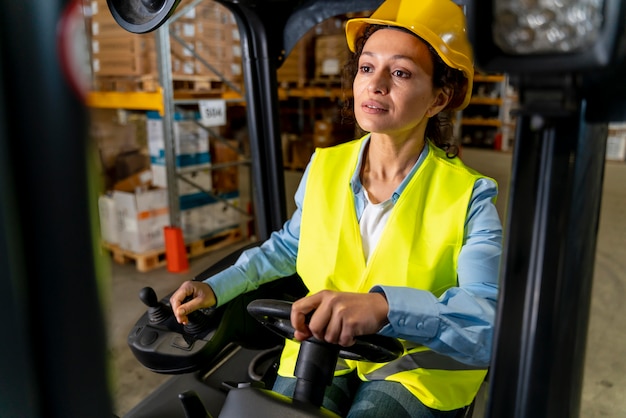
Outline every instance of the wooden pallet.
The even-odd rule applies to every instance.
[[[142,253],[136,253],[131,251],[125,250],[114,244],[103,242],[101,247],[110,252],[114,262],[121,264],[127,264],[134,263],[138,271],[145,272],[167,265],[166,249],[155,250]],[[196,257],[219,249],[235,243],[243,239],[240,228],[233,228],[208,237],[193,241],[185,245],[187,256],[189,258]]]
[[[285,89],[283,90],[298,89],[303,88],[308,86],[308,82],[309,80],[299,75],[295,75],[292,77],[282,77],[278,80],[278,84],[280,88]]]
[[[173,75],[173,88],[176,93],[189,94],[215,94],[220,93],[224,90],[225,86],[224,82],[216,77],[204,76],[191,76]]]
[[[341,75],[333,75],[317,74],[314,78],[308,81],[308,86],[324,87],[329,88],[334,87],[341,86],[342,82],[342,78]]]
[[[101,91],[132,92],[154,92],[158,90],[160,86],[158,78],[156,75],[144,75],[142,76],[98,76],[94,77],[94,91]]]
[[[94,91],[136,92],[156,92],[160,87],[160,81],[156,75],[144,75],[142,76],[98,76],[94,78]],[[174,75],[172,80],[175,94],[180,95],[204,95],[209,94],[220,95],[226,88],[224,81],[207,76],[190,76]]]

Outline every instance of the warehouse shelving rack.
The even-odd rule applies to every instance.
[[[207,131],[211,139],[219,141],[239,154],[239,159],[233,162],[217,163],[212,162],[205,165],[188,168],[176,166],[176,149],[174,131],[174,115],[186,106],[197,106],[203,98],[177,98],[174,89],[174,78],[172,69],[171,48],[172,40],[188,50],[193,57],[217,76],[228,87],[215,98],[223,100],[228,104],[246,104],[240,87],[232,82],[205,59],[196,53],[191,45],[171,30],[171,25],[199,4],[214,0],[193,0],[178,11],[154,33],[157,53],[157,70],[159,78],[159,86],[154,92],[140,91],[123,92],[109,91],[93,91],[88,93],[87,106],[94,108],[100,108],[151,111],[156,111],[162,116],[169,213],[171,228],[181,228],[181,212],[178,185],[179,179],[216,200],[225,204],[241,214],[239,225],[253,220],[253,216],[245,209],[251,197],[247,198],[243,204],[235,206],[228,200],[196,183],[190,176],[192,172],[224,169],[234,166],[249,166],[252,160],[240,150],[233,147],[227,140],[214,130],[197,122],[198,126]],[[220,231],[205,231],[209,234]],[[250,196],[251,192],[245,194]]]

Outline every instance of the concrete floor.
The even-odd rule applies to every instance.
[[[626,304],[622,302],[626,287],[626,163],[607,162],[606,169],[594,280],[580,416],[585,418],[626,417],[626,398],[624,389],[626,385],[626,334],[623,320],[626,316]],[[170,376],[152,373],[139,364],[130,351],[126,342],[128,332],[146,308],[138,298],[139,290],[146,286],[153,286],[159,298],[174,290],[183,281],[193,277],[217,260],[239,247],[242,243],[190,260],[190,270],[186,273],[169,273],[165,267],[145,273],[137,272],[134,266],[111,263],[111,295],[107,312],[109,325],[109,345],[111,364],[111,392],[114,403],[114,413],[122,417]],[[493,151],[465,148],[462,155],[467,164],[498,180],[500,186],[499,211],[503,216],[507,199],[511,154]],[[286,173],[287,196],[291,196],[299,178],[299,173]],[[293,210],[293,204],[288,199],[288,211]]]

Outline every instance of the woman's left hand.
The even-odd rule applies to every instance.
[[[294,302],[291,312],[291,323],[295,330],[294,337],[300,341],[306,340],[312,336],[322,341],[347,347],[354,344],[356,336],[372,334],[376,333],[387,323],[388,303],[383,293],[351,293],[325,290]],[[307,317],[312,311],[313,313],[308,324],[306,322]]]

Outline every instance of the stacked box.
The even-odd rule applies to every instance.
[[[212,191],[213,189],[213,182],[211,174],[212,170],[208,169],[186,172],[184,177],[190,181],[179,180],[178,185],[178,192],[180,196],[181,208],[183,210],[190,207],[198,206],[192,202],[199,199],[195,195],[206,194],[201,190]]]
[[[211,162],[208,132],[196,122],[199,118],[199,114],[195,113],[191,119],[188,115],[177,113],[174,116],[174,136],[176,160],[176,167],[180,168],[191,169],[207,168]],[[158,112],[150,111],[147,115],[147,123],[148,145],[153,175],[153,184],[160,187],[167,187],[167,176],[165,154],[165,146],[163,134],[163,121]]]
[[[154,48],[154,36],[150,34],[132,34],[123,29],[113,18],[105,0],[92,1],[90,21],[92,69],[95,76],[140,76],[154,71],[155,64],[150,55]]]
[[[138,253],[161,249],[164,247],[163,228],[170,224],[167,191],[160,188],[156,188],[151,185],[151,173],[149,169],[135,174],[115,184],[112,190],[100,196],[98,202],[101,238],[105,243],[118,246],[122,250]]]
[[[304,85],[311,79],[323,79],[336,78],[340,76],[344,65],[349,57],[349,51],[345,38],[345,21],[349,16],[327,18],[316,25],[299,40],[278,70],[278,82],[285,87],[296,82],[299,87]],[[354,16],[370,16],[365,12],[352,14]]]
[[[294,138],[290,142],[290,165],[292,169],[304,169],[309,162],[314,151],[314,148],[311,134],[303,134]]]
[[[113,190],[100,196],[98,201],[100,220],[101,239],[108,244],[116,245],[121,249],[135,253],[143,253],[164,248],[163,228],[169,225],[169,202],[167,189],[154,187],[151,183],[151,171],[145,171],[117,184]],[[181,227],[187,242],[208,236],[239,225],[243,219],[241,213],[229,205],[239,207],[239,192],[221,193],[218,198],[203,191],[211,191],[212,185],[211,174],[209,170],[185,173],[184,177],[192,181],[194,185],[179,179],[179,194]]]
[[[223,167],[212,169],[213,186],[216,193],[231,193],[239,190],[239,166],[234,164]],[[211,141],[211,151],[212,163],[217,165],[225,163],[236,163],[239,159],[239,154],[236,150],[237,145],[235,141],[230,141],[228,145],[219,141]]]
[[[194,56],[190,49],[183,46],[173,37],[170,41],[172,64],[172,75],[179,76],[195,75],[195,67],[196,65]],[[185,44],[192,47],[196,39],[200,34],[196,27],[198,25],[192,20],[188,20],[181,18],[171,24],[170,29],[173,34],[183,40]]]
[[[212,192],[212,181],[211,172],[207,170],[204,171],[201,170],[184,174],[184,178],[189,180],[199,187],[197,187],[179,178],[178,185],[180,217],[181,227],[184,236],[187,241],[192,241],[215,232],[210,219],[204,219],[207,215],[208,207],[216,203],[216,198],[211,194],[206,193],[205,191]]]
[[[331,146],[335,144],[335,139],[332,134],[333,134],[333,125],[331,120],[324,119],[315,121],[314,128],[313,140],[313,144],[315,148],[322,148]]]
[[[351,140],[356,137],[355,128],[356,128],[355,124],[347,122],[343,122],[334,118],[324,118],[314,122],[313,143],[314,148],[322,148],[331,146]]]
[[[175,36],[171,41],[173,75],[186,76],[205,76],[218,81],[223,77],[232,82],[240,82],[242,77],[241,60],[241,48],[238,29],[231,12],[219,3],[208,1],[196,6],[171,24],[171,31]],[[183,47],[176,37],[180,38],[188,48]],[[207,63],[216,70],[217,74],[204,64]],[[182,4],[179,9],[183,10]]]
[[[112,192],[99,196],[98,203],[100,230],[101,239],[107,243],[117,245],[119,241],[118,236],[118,230],[121,229],[119,223],[115,208],[115,204]]]
[[[112,195],[119,228],[117,232],[118,246],[122,249],[136,253],[141,253],[164,248],[164,238],[163,229],[170,224],[168,204],[167,189],[137,189],[135,192],[129,191],[114,190]]]
[[[237,227],[243,222],[243,215],[235,207],[240,207],[240,199],[238,191],[219,195],[220,200],[214,197],[208,196],[205,204],[181,211],[181,228],[187,241],[191,241],[213,235],[222,231]]]
[[[152,38],[148,38],[144,35],[124,35],[120,37],[98,37],[94,36],[92,40],[92,68],[95,75],[104,76],[138,76],[150,72],[153,65],[148,58],[148,51],[153,48],[153,42]]]
[[[342,33],[338,35],[321,35],[316,37],[315,42],[315,78],[321,78],[336,77],[341,75],[342,69],[349,57],[349,51],[345,37]]]
[[[240,83],[242,79],[241,48],[238,28],[231,12],[221,4],[211,1],[206,1],[187,11],[183,16],[170,23],[171,32],[182,39],[189,48],[185,47],[173,37],[170,39],[173,76],[202,76],[211,80],[220,81],[222,76],[232,82]],[[92,37],[92,67],[95,76],[135,77],[148,75],[156,77],[158,75],[155,33],[142,34],[132,34],[121,28],[113,18],[108,8],[106,0],[95,0],[91,2],[90,30]],[[184,10],[190,1],[184,0],[176,10]],[[217,70],[219,75],[210,70],[203,62],[208,63]],[[195,51],[200,58],[197,58],[191,50]]]
[[[304,86],[311,77],[312,72],[310,68],[313,61],[314,41],[313,33],[309,32],[298,41],[277,71],[277,78],[278,82],[286,87],[293,84],[299,87]]]
[[[238,83],[242,81],[242,61],[241,56],[242,54],[240,45],[231,41],[219,41],[213,42],[202,40],[195,43],[196,51],[199,56],[196,60],[196,65],[195,70],[197,75],[214,76]],[[215,72],[205,64],[207,63],[217,71]]]
[[[606,153],[606,159],[614,161],[626,161],[626,123],[610,123],[609,125],[607,142]]]

